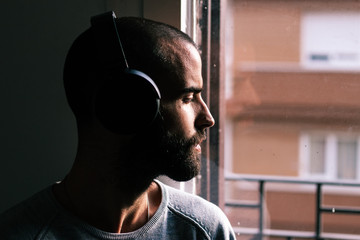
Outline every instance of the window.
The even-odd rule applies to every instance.
[[[359,162],[360,161],[358,151],[360,143],[357,136],[345,136],[341,134],[331,133],[328,134],[324,133],[311,133],[309,134],[302,134],[299,148],[301,149],[300,158],[300,163],[303,163],[304,168],[300,174],[300,176],[307,178],[333,180],[360,180],[360,175],[358,170]]]
[[[224,69],[224,76],[220,75],[220,90],[224,105],[220,105],[220,135],[225,143],[219,142],[225,164],[225,187],[225,211],[236,230],[240,234],[239,239],[264,239],[276,236],[280,239],[325,239],[329,238],[346,239],[360,239],[360,230],[354,222],[360,222],[360,215],[348,215],[340,211],[336,213],[322,205],[334,206],[341,205],[353,210],[359,207],[358,197],[360,193],[359,188],[352,188],[360,185],[359,161],[360,105],[360,6],[356,0],[339,1],[306,0],[302,1],[290,0],[229,0],[222,4],[222,23],[220,56],[220,68]],[[322,191],[323,184],[330,183],[334,185],[347,182],[351,188],[328,186]]]
[[[337,69],[352,70],[360,67],[360,29],[357,24],[360,23],[360,13],[355,11],[310,11],[303,13],[302,18],[301,36],[302,42],[302,63],[307,68],[319,68],[331,70]]]

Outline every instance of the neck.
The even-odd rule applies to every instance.
[[[106,132],[98,132],[94,131],[85,131],[88,135],[79,132],[80,139],[79,143],[78,152],[73,166],[70,172],[62,182],[54,187],[54,194],[62,205],[75,215],[84,221],[93,226],[104,231],[117,233],[133,231],[144,225],[148,220],[148,212],[150,217],[154,214],[161,202],[161,192],[156,183],[152,182],[156,175],[150,173],[155,171],[150,170],[153,164],[146,156],[144,151],[140,151],[137,147],[138,142],[133,136],[127,137],[120,136]]]
[[[134,231],[144,225],[155,212],[159,206],[161,201],[161,193],[159,187],[156,183],[150,181],[146,186],[137,187],[131,180],[124,182],[117,179],[112,182],[107,178],[97,172],[86,170],[87,168],[83,166],[80,172],[77,166],[73,166],[72,170],[62,182],[54,187],[54,191],[55,195],[61,204],[67,209],[82,220],[95,227],[104,231],[117,233]]]

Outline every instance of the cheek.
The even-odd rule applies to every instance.
[[[177,107],[170,110],[170,109],[166,110],[165,114],[164,115],[163,114],[164,118],[165,125],[168,131],[175,134],[186,137],[190,137],[194,135],[195,131],[196,132],[194,127],[195,117],[194,111],[189,107],[184,106],[186,107]]]

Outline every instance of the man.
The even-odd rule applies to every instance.
[[[235,239],[233,231],[227,219],[218,207],[198,197],[171,188],[154,179],[161,175],[166,175],[175,180],[182,181],[191,179],[199,173],[200,167],[201,142],[205,140],[205,130],[214,125],[214,120],[201,96],[203,84],[201,73],[201,60],[195,44],[187,35],[167,25],[139,18],[127,18],[115,19],[110,13],[93,19],[91,27],[77,38],[69,51],[64,68],[64,84],[69,104],[77,120],[79,142],[77,154],[72,168],[64,180],[38,193],[31,198],[2,214],[0,218],[0,231],[1,239]],[[142,97],[149,94],[142,87],[144,78],[146,83],[150,83],[153,92],[160,101],[159,109],[147,120],[149,107],[137,110],[153,100]],[[117,37],[117,43],[113,44],[113,36]],[[128,74],[130,68],[136,70]]]

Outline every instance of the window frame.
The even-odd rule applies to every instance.
[[[207,141],[203,143],[203,148],[201,176],[199,183],[199,195],[220,207],[224,207],[224,193],[223,189],[224,181],[224,166],[223,133],[222,131],[225,117],[224,110],[224,92],[223,94],[224,83],[220,80],[224,78],[224,74],[222,64],[224,62],[221,58],[221,54],[223,45],[221,44],[223,27],[224,21],[222,21],[223,14],[221,12],[225,4],[225,0],[202,0],[197,3],[197,42],[201,54],[202,62],[203,90],[203,97],[209,108],[213,116],[216,123],[213,127],[208,130],[207,135]]]

